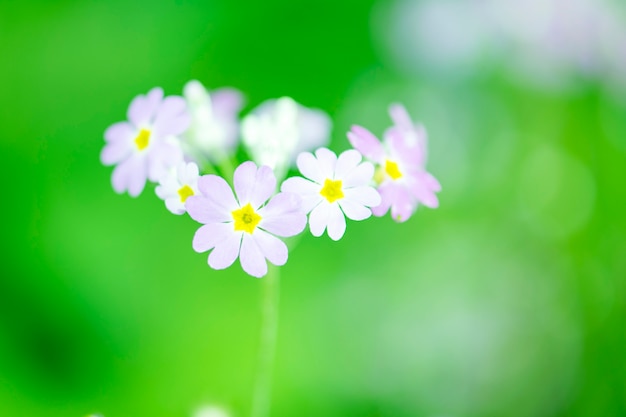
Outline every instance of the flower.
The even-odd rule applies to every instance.
[[[495,63],[497,70],[505,69],[513,78],[525,83],[562,90],[580,87],[581,78],[608,82],[624,88],[623,75],[626,68],[626,56],[623,45],[626,41],[626,21],[622,2],[610,0],[472,0],[465,1],[447,0],[406,0],[386,3],[387,11],[380,15],[386,17],[378,23],[378,34],[388,46],[389,56],[402,71],[420,74],[426,69],[449,75],[465,76],[492,70]]]
[[[193,162],[189,163],[181,162],[175,169],[171,169],[168,174],[162,177],[159,182],[159,186],[156,187],[155,191],[158,197],[165,201],[165,204],[168,210],[177,215],[181,215],[186,212],[185,203],[188,198],[199,193],[197,182],[199,177],[199,170],[197,165]]]
[[[402,105],[393,104],[389,111],[394,125],[385,132],[383,144],[371,132],[360,126],[353,126],[348,135],[349,142],[367,158],[375,162],[377,166],[375,177],[382,200],[380,205],[371,209],[375,216],[384,216],[391,208],[391,215],[394,220],[402,222],[407,220],[415,211],[419,203],[431,208],[438,208],[438,200],[434,192],[440,191],[441,187],[438,181],[424,169],[427,155],[427,137],[425,129],[420,125],[415,125],[411,120],[406,110]]]
[[[368,162],[362,162],[362,155],[354,150],[345,151],[337,157],[335,153],[325,148],[320,148],[315,153],[315,157],[312,153],[304,152],[297,157],[297,165],[300,171],[307,179],[300,177],[293,177],[286,180],[281,187],[281,191],[298,193],[302,198],[304,211],[310,214],[309,219],[310,229],[313,235],[317,237],[323,235],[325,228],[330,238],[337,241],[344,235],[346,227],[345,216],[352,220],[360,221],[370,217],[372,213],[370,208],[380,204],[381,199],[377,191],[369,185],[374,174],[374,166]]]
[[[213,406],[206,406],[196,410],[192,417],[227,417],[230,415],[226,411],[220,408]]]
[[[112,186],[117,193],[128,191],[129,195],[136,197],[143,191],[147,179],[154,182],[158,181],[161,175],[165,174],[169,168],[176,165],[182,158],[182,153],[177,135],[181,134],[189,124],[189,117],[186,111],[186,106],[182,97],[172,96],[163,98],[163,90],[157,87],[152,89],[147,95],[140,95],[134,98],[129,107],[127,115],[129,121],[115,123],[106,130],[104,136],[107,143],[101,153],[101,160],[104,165],[112,165],[117,164],[112,175]]]
[[[230,88],[222,88],[209,93],[199,81],[192,80],[185,85],[183,94],[187,103],[191,118],[191,124],[184,136],[183,144],[186,151],[193,156],[206,157],[213,162],[219,161],[223,157],[232,152],[237,144],[237,139],[239,131],[238,115],[243,105],[243,95],[237,90]]]
[[[272,170],[266,166],[258,168],[254,162],[249,161],[241,164],[234,172],[234,186],[236,197],[225,180],[217,175],[204,175],[198,181],[198,187],[201,194],[189,197],[186,203],[187,211],[193,219],[203,224],[196,232],[193,241],[194,250],[201,253],[212,249],[207,262],[213,269],[223,269],[228,267],[239,257],[243,270],[252,276],[261,277],[267,273],[266,259],[275,265],[284,265],[288,257],[287,246],[275,236],[286,237],[293,236],[301,232],[306,225],[306,216],[301,207],[301,197],[292,193],[279,193],[273,196],[276,186],[276,178]]]
[[[328,143],[331,124],[330,117],[320,110],[306,108],[287,96],[279,99],[267,100],[245,117],[242,123],[242,134],[244,143],[253,158],[257,163],[271,167],[279,178],[282,178],[299,153],[306,150],[311,150]]]

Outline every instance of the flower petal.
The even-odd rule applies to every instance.
[[[255,277],[263,277],[267,272],[267,264],[264,255],[253,237],[249,233],[244,233],[240,254],[240,264],[245,272]]]
[[[260,209],[258,213],[262,218],[258,226],[263,229],[278,236],[286,237],[293,236],[303,231],[306,226],[307,219],[305,213],[301,207],[302,200],[297,194],[286,192],[282,192],[273,197],[266,206]]]
[[[112,165],[120,162],[128,158],[133,151],[131,143],[128,141],[119,140],[112,142],[108,142],[103,149],[100,155],[100,158],[103,165]]]
[[[136,132],[136,128],[133,127],[130,123],[126,122],[118,122],[108,127],[104,133],[105,141],[109,142],[130,141],[133,137]]]
[[[352,146],[367,158],[379,163],[381,163],[386,155],[383,147],[377,137],[368,130],[358,125],[353,125],[350,132],[346,134]]]
[[[344,214],[339,207],[338,204],[329,204],[329,212],[327,230],[329,236],[332,240],[336,241],[340,240],[343,236],[345,232],[346,228],[346,223],[345,219]]]
[[[129,107],[127,114],[128,119],[137,127],[144,126],[150,124],[157,109],[163,98],[163,91],[160,87],[156,87],[149,91],[147,95],[140,95],[134,98]]]
[[[340,206],[346,217],[352,220],[359,221],[369,218],[372,214],[371,210],[363,205],[348,199],[344,198],[338,202]]]
[[[272,235],[261,230],[255,230],[252,236],[252,238],[256,243],[265,258],[275,265],[280,266],[285,264],[288,258],[288,249],[284,242]]]
[[[267,166],[261,166],[258,170],[255,163],[251,161],[243,162],[235,171],[234,176],[234,186],[240,206],[242,206],[250,202],[254,209],[258,209],[263,203],[267,201],[274,192],[276,185],[276,179],[272,170]]]
[[[433,190],[429,189],[423,181],[416,181],[410,185],[410,190],[413,195],[420,202],[426,206],[430,208],[436,208],[440,205],[438,199]]]
[[[236,117],[244,103],[244,99],[243,95],[240,91],[233,88],[221,88],[212,92],[210,96],[211,98],[212,111],[219,117],[230,117],[228,118]]]
[[[329,219],[330,207],[330,203],[322,202],[316,207],[312,210],[309,216],[309,224],[311,232],[314,236],[318,237],[322,235],[327,226]]]
[[[344,152],[339,155],[336,165],[335,170],[335,174],[334,178],[342,180],[346,177],[349,176],[362,160],[362,155],[356,150],[352,149]]]
[[[218,207],[229,216],[232,211],[239,208],[232,191],[227,182],[222,178],[216,175],[206,175],[198,178],[198,187],[200,191],[214,206]]]
[[[196,163],[192,162],[186,164],[185,169],[184,175],[183,175],[179,178],[184,181],[186,183],[197,183],[197,180],[199,176],[199,169]]]
[[[281,191],[294,193],[299,195],[302,200],[301,209],[303,212],[308,214],[311,210],[321,202],[323,198],[320,194],[321,186],[318,184],[300,177],[291,177],[283,182],[281,186]]]
[[[208,257],[208,265],[215,269],[224,269],[232,265],[239,255],[242,237],[243,232],[232,232],[234,233],[228,234],[226,238],[217,244]]]
[[[403,129],[413,129],[413,123],[404,105],[397,103],[392,103],[389,108],[389,114],[393,122],[397,125]]]
[[[299,170],[303,176],[317,183],[322,184],[324,181],[324,179],[319,163],[313,154],[308,152],[303,152],[298,155],[296,163]]]
[[[363,162],[354,169],[342,179],[342,183],[344,188],[349,188],[369,185],[373,179],[375,170],[373,164],[367,162]]]
[[[233,220],[231,213],[223,207],[217,204],[210,198],[203,195],[189,196],[185,202],[186,209],[191,218],[200,223],[205,224],[228,222]]]
[[[181,202],[180,197],[177,196],[175,197],[165,199],[165,204],[167,209],[174,214],[179,215],[186,213],[185,204]]]
[[[138,196],[143,190],[147,177],[147,170],[145,162],[145,158],[134,156],[127,159],[116,166],[112,175],[112,184],[115,191],[120,194],[126,191],[133,197]]]
[[[316,150],[315,155],[316,155],[320,171],[323,179],[334,179],[335,168],[337,161],[337,155],[329,149],[325,148],[320,148]]]
[[[375,216],[380,216],[384,215],[388,208],[391,208],[391,215],[393,219],[398,222],[405,222],[413,213],[417,206],[417,201],[409,189],[405,185],[401,185],[391,181],[381,185],[378,190],[382,198],[382,202],[380,206],[372,208],[372,211]]]
[[[344,200],[350,200],[358,204],[370,207],[378,206],[381,202],[381,197],[378,191],[372,187],[366,186],[362,186],[358,187],[350,188],[344,190],[345,197]]]
[[[147,157],[148,165],[148,177],[152,182],[157,182],[169,173],[170,169],[174,168],[183,161],[183,154],[182,149],[179,143],[174,141],[159,141],[152,146]]]
[[[158,197],[163,200],[177,196],[178,196],[177,192],[180,187],[180,185],[176,178],[172,175],[168,175],[161,179],[161,180],[155,189],[155,192]]]
[[[234,231],[232,223],[213,223],[201,226],[196,232],[193,239],[192,246],[194,250],[199,253],[205,252],[219,245],[233,235]]]
[[[381,217],[385,215],[388,212],[395,197],[396,191],[397,186],[391,182],[387,182],[382,184],[377,190],[381,198],[381,204],[372,207],[372,213],[374,216]]]
[[[385,142],[389,150],[389,153],[392,160],[401,162],[405,167],[423,167],[426,160],[426,141],[424,128],[419,129],[403,130],[395,126],[385,131]]]
[[[190,124],[190,117],[187,112],[186,102],[181,96],[169,96],[164,99],[156,114],[154,125],[155,132],[161,137],[164,137],[170,135],[178,135],[184,132]]]
[[[398,190],[395,196],[394,200],[391,205],[391,215],[393,219],[398,222],[403,222],[409,219],[415,210],[417,205],[415,200],[408,190]]]
[[[435,192],[440,192],[441,190],[441,186],[438,180],[431,174],[427,172],[423,172],[421,177],[425,184],[427,188],[428,188]]]

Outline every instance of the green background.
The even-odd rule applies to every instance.
[[[266,99],[288,95],[307,106],[325,109],[334,121],[332,149],[339,151],[349,147],[344,135],[352,123],[361,123],[380,135],[389,122],[385,111],[390,102],[401,100],[430,131],[429,169],[442,182],[439,210],[420,209],[406,224],[396,224],[387,217],[350,224],[340,243],[306,234],[282,270],[281,315],[273,394],[273,416],[447,417],[496,416],[626,416],[626,94],[601,81],[578,80],[575,90],[555,91],[515,83],[498,64],[469,77],[427,73],[401,76],[386,59],[385,44],[375,36],[381,2],[320,0],[305,2],[271,0],[266,2],[3,1],[0,5],[0,180],[2,191],[0,287],[0,415],[65,417],[101,413],[105,416],[189,416],[200,405],[216,405],[239,417],[249,413],[258,346],[262,282],[243,274],[238,264],[225,271],[212,271],[206,264],[206,256],[190,249],[197,222],[170,214],[149,186],[137,200],[115,194],[110,187],[111,168],[99,164],[105,127],[124,118],[130,99],[159,85],[169,94],[180,94],[186,81],[197,78],[210,88],[233,85],[247,96],[247,111]]]

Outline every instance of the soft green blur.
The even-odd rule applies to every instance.
[[[564,93],[520,86],[497,72],[478,77],[400,76],[384,61],[384,45],[374,38],[381,1],[273,0],[262,2],[208,1],[107,1],[6,1],[0,3],[0,181],[2,193],[2,260],[0,272],[0,416],[65,417],[99,413],[105,416],[189,417],[200,406],[219,406],[235,417],[249,414],[259,337],[261,282],[244,274],[237,264],[224,272],[210,270],[205,255],[191,250],[191,238],[198,225],[186,216],[171,215],[149,186],[138,199],[114,193],[109,182],[112,169],[99,163],[105,127],[123,119],[131,98],[161,85],[167,94],[180,94],[185,81],[197,78],[210,88],[233,85],[247,95],[247,111],[266,99],[287,95],[308,106],[326,110],[334,120],[333,149],[347,149],[345,133],[354,122],[381,133],[388,123],[387,104],[401,100],[430,133],[429,170],[443,182],[439,210],[421,209],[404,225],[385,217],[350,223],[340,243],[306,234],[282,270],[281,315],[273,394],[273,416],[435,417],[626,416],[626,95],[596,82],[582,82],[576,90]]]

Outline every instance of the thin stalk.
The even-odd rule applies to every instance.
[[[262,318],[261,338],[260,342],[258,366],[253,398],[252,410],[251,417],[268,417],[270,411],[271,395],[272,377],[275,355],[277,337],[278,323],[280,271],[278,267],[268,264],[268,273],[263,279]]]

